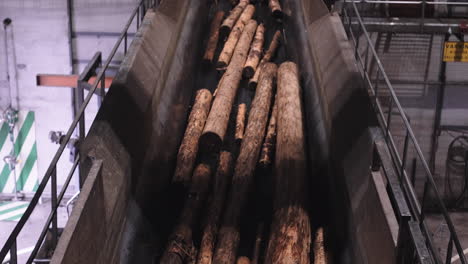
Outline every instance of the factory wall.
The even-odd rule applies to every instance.
[[[67,6],[67,1],[47,0],[1,0],[0,5],[0,21],[9,18],[13,21],[6,31],[2,24],[0,32],[0,112],[4,111],[11,103],[14,108],[23,111],[33,111],[35,118],[34,126],[36,134],[37,154],[37,174],[41,179],[58,147],[48,139],[49,131],[66,131],[71,123],[73,114],[72,99],[73,88],[67,87],[37,87],[36,82],[36,74],[79,74],[96,51],[101,51],[105,61],[119,34],[136,4],[137,0],[104,0],[100,1],[84,0],[71,0],[72,5],[73,29],[75,36],[72,41],[73,48],[70,49]],[[68,147],[58,165],[58,184],[62,185],[72,164]],[[97,101],[94,97],[86,114],[86,125],[88,130],[97,111]],[[123,57],[123,47],[117,53],[111,65],[112,69],[116,70]],[[72,194],[78,189],[78,180],[74,178],[68,192]],[[130,33],[135,32],[136,25],[132,25]],[[8,81],[7,69],[10,75],[10,81]],[[8,46],[8,50],[5,49],[5,42]]]

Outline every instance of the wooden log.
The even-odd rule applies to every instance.
[[[251,78],[254,74],[260,61],[261,56],[262,54],[262,50],[264,42],[264,36],[265,28],[263,24],[260,24],[257,28],[255,36],[251,46],[247,60],[245,64],[243,73],[244,77],[249,78]]]
[[[272,163],[274,152],[276,137],[277,103],[277,96],[275,96],[275,100],[271,115],[267,129],[266,135],[264,141],[260,155],[259,162],[259,167],[263,169],[265,169],[269,168]]]
[[[267,123],[273,90],[274,80],[277,68],[275,64],[267,63],[260,79],[259,86],[253,99],[246,130],[240,149],[239,156],[236,163],[230,191],[225,209],[225,213],[223,217],[223,222],[220,229],[216,245],[216,248],[213,260],[216,264],[234,263],[240,238],[239,225],[242,211],[246,205],[248,193],[250,192],[253,184],[253,176],[261,146],[263,136]]]
[[[240,258],[239,256],[236,262],[236,264],[250,264],[250,261],[248,257],[244,256],[240,256]]]
[[[167,264],[180,264],[191,261],[195,256],[192,239],[192,230],[197,220],[209,190],[211,175],[211,168],[209,164],[201,163],[195,168],[190,187],[190,193],[186,200],[178,223],[170,237],[166,248],[160,261],[160,263]]]
[[[244,103],[238,105],[238,110],[236,118],[235,138],[236,141],[238,142],[242,141],[244,134],[245,125],[246,113],[247,109],[246,108],[246,104]]]
[[[281,6],[279,2],[279,0],[269,0],[269,7],[271,11],[272,16],[277,19],[281,19],[283,16],[283,14]]]
[[[244,10],[236,23],[225,44],[219,56],[218,61],[216,66],[218,70],[224,70],[230,62],[237,44],[238,43],[243,30],[246,25],[252,17],[255,11],[255,7],[252,5],[248,5]],[[249,47],[250,49],[250,42]]]
[[[219,30],[220,30],[220,34],[223,38],[227,36],[236,23],[246,7],[249,3],[249,0],[241,0],[231,11],[228,16],[223,22]]]
[[[279,42],[281,35],[281,31],[277,30],[274,35],[267,51],[261,61],[255,72],[254,76],[249,80],[249,88],[254,89],[257,85],[261,71],[262,67],[265,63],[270,62],[271,59],[275,53],[276,49],[278,48]]]
[[[186,131],[178,152],[176,167],[173,179],[173,183],[177,185],[181,185],[185,188],[187,188],[190,182],[195,161],[198,150],[198,142],[203,130],[210,109],[212,98],[211,92],[206,89],[201,89],[197,91],[193,107],[190,114]]]
[[[211,151],[218,152],[220,148],[226,132],[229,118],[234,100],[242,75],[242,69],[246,59],[247,53],[257,25],[256,21],[252,20],[245,27],[234,53],[233,58],[222,78],[217,91],[217,95],[214,100],[213,104],[207,119],[203,133],[200,139],[200,151]]]
[[[263,239],[263,229],[264,225],[263,222],[258,225],[256,233],[256,238],[253,251],[251,264],[256,264],[260,263],[259,258],[260,260],[260,255],[261,247]]]
[[[314,257],[314,264],[326,264],[330,263],[328,255],[325,249],[324,229],[321,226],[316,232],[314,241],[313,245]]]
[[[213,60],[217,45],[219,37],[219,28],[221,23],[224,16],[224,11],[218,11],[215,15],[212,21],[210,29],[210,33],[209,38],[203,59],[206,63],[211,63]]]
[[[211,264],[212,262],[213,252],[216,238],[223,205],[225,201],[227,189],[232,177],[233,162],[232,153],[223,150],[220,154],[218,167],[216,173],[214,180],[214,188],[212,198],[209,205],[202,237],[197,264]]]
[[[280,65],[278,72],[277,98],[278,102],[277,117],[277,141],[275,157],[275,167],[274,210],[270,236],[266,256],[265,263],[291,263],[306,264],[310,263],[310,255],[311,231],[309,215],[305,203],[307,195],[307,176],[304,132],[299,79],[297,64],[290,62],[286,62]]]

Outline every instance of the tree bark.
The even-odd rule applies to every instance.
[[[173,183],[177,185],[182,185],[185,189],[189,186],[196,157],[198,150],[198,143],[204,127],[210,109],[212,98],[211,92],[206,89],[201,89],[197,91],[195,100],[190,114],[186,131],[178,152],[176,168],[173,179]]]
[[[190,193],[188,196],[181,214],[179,218],[179,222],[170,237],[167,247],[159,263],[168,264],[181,264],[189,261],[193,258],[195,253],[193,247],[192,236],[194,225],[197,220],[209,190],[211,174],[211,168],[208,164],[202,163],[195,168],[193,176],[192,183],[190,187]]]
[[[254,74],[256,70],[260,60],[262,54],[262,50],[264,42],[264,36],[265,28],[263,24],[260,24],[257,28],[256,34],[252,43],[247,60],[245,64],[243,73],[245,78],[251,78]]]
[[[200,139],[200,151],[211,151],[218,152],[220,148],[226,132],[229,118],[234,100],[242,75],[242,69],[246,59],[247,53],[257,25],[256,21],[252,20],[245,27],[234,53],[232,61],[223,76],[211,109],[207,119],[203,133]]]
[[[217,64],[217,70],[221,70],[225,69],[230,62],[234,51],[242,33],[245,26],[249,22],[253,15],[255,11],[255,7],[252,5],[248,5],[244,10],[236,23],[227,40],[219,56]]]
[[[224,11],[218,11],[215,15],[212,21],[210,29],[210,36],[207,45],[203,60],[208,63],[211,63],[213,60],[217,45],[219,37],[219,28],[221,23],[224,16]]]
[[[270,61],[279,45],[279,41],[281,36],[281,31],[277,30],[274,35],[267,51],[261,61],[255,72],[254,76],[249,80],[249,88],[254,89],[257,85],[262,68],[265,63],[270,62]]]
[[[225,151],[221,151],[219,159],[219,163],[214,180],[214,189],[212,197],[206,217],[206,221],[204,229],[197,263],[200,264],[211,264],[213,255],[214,246],[217,234],[219,222],[223,206],[226,196],[227,189],[232,177],[233,162],[232,153]]]
[[[252,187],[253,181],[253,175],[256,165],[261,147],[262,138],[267,124],[274,82],[277,68],[275,64],[267,63],[260,79],[259,86],[254,97],[249,115],[246,131],[240,149],[240,153],[236,163],[230,192],[225,209],[222,225],[220,229],[213,260],[215,264],[235,263],[237,250],[240,237],[239,226],[242,211],[246,204],[248,194]]]
[[[275,96],[275,100],[271,115],[267,129],[266,135],[264,141],[261,152],[259,162],[259,167],[263,169],[265,169],[271,166],[274,153],[275,144],[276,140],[276,131],[277,121],[276,123],[277,117],[277,96]]]
[[[241,256],[237,259],[236,264],[250,264],[250,261],[248,257],[244,256]]]
[[[234,26],[246,7],[249,3],[249,0],[241,0],[231,11],[228,16],[223,22],[220,28],[220,33],[223,38],[227,36],[233,27]]]
[[[238,142],[242,141],[244,134],[245,125],[246,113],[246,104],[244,103],[238,105],[238,110],[236,118],[235,138],[236,141]]]
[[[279,2],[279,0],[269,0],[269,7],[271,11],[273,17],[277,19],[281,19],[283,16],[283,14],[281,6]]]
[[[274,212],[270,236],[265,263],[309,264],[309,258],[311,238],[310,220],[305,203],[307,195],[306,162],[304,143],[305,144],[302,118],[301,95],[297,65],[291,62],[284,62],[278,69],[278,79],[277,140],[275,159],[275,175]]]
[[[315,239],[313,244],[314,258],[314,264],[326,264],[330,263],[329,261],[329,257],[325,249],[324,229],[321,226],[317,231],[315,235]]]

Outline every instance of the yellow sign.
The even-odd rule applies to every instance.
[[[468,42],[455,42],[451,41],[449,42],[445,42],[444,47],[444,52],[443,61],[448,62],[468,62]]]

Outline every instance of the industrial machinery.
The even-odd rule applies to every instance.
[[[333,12],[320,0],[282,0],[279,15],[270,1],[255,1],[255,23],[242,25],[246,29],[263,22],[265,45],[273,41],[277,31],[281,39],[276,55],[270,59],[281,68],[286,60],[297,64],[300,92],[291,100],[302,115],[292,115],[295,126],[290,126],[286,132],[298,130],[303,137],[302,144],[283,145],[291,148],[300,145],[300,165],[291,161],[289,180],[302,174],[307,177],[293,183],[276,179],[281,163],[266,170],[255,168],[253,184],[233,197],[243,201],[242,210],[230,212],[219,224],[234,235],[225,242],[234,244],[227,262],[245,257],[259,262],[272,263],[279,262],[267,252],[281,237],[272,235],[283,231],[275,225],[280,210],[301,207],[299,216],[287,218],[293,222],[306,213],[311,220],[300,222],[302,231],[310,231],[304,237],[285,234],[284,240],[303,245],[307,256],[294,263],[440,263],[450,263],[454,251],[460,263],[467,263],[461,244],[431,171],[400,102],[380,60],[367,29],[382,22],[363,18],[361,12],[376,12],[363,4],[384,5],[383,12],[393,13],[399,10],[391,1],[359,1],[326,3],[341,12]],[[241,80],[230,89],[222,89],[222,79],[231,74],[240,75],[227,63],[227,69],[220,69],[202,59],[210,35],[210,26],[218,11],[233,12],[230,1],[171,0],[167,1],[141,1],[133,12],[109,58],[103,63],[69,130],[60,139],[60,146],[30,205],[0,252],[0,261],[10,252],[11,263],[16,262],[16,239],[50,180],[52,188],[52,211],[28,262],[79,263],[184,263],[197,261],[202,241],[205,212],[214,183],[198,182],[196,187],[209,190],[200,195],[199,189],[186,188],[193,183],[177,185],[172,180],[178,165],[178,152],[198,97],[200,89],[205,88],[215,99],[231,97],[227,116],[224,108],[228,104],[214,102],[210,109],[222,112],[218,118],[229,120],[223,130],[216,127],[210,130],[207,147],[195,151],[197,164],[217,162],[226,150],[230,151],[235,160],[242,155],[244,146],[234,138],[236,114],[244,103],[247,110],[247,139],[251,119],[258,118],[254,108],[267,77],[262,73],[256,90],[248,89],[248,79]],[[407,167],[411,156],[419,161],[425,181],[423,191],[434,195],[431,201],[449,229],[446,254],[442,256],[434,245],[433,236],[425,221],[426,195],[419,198]],[[56,211],[76,167],[80,169],[81,191],[67,224],[59,238]],[[81,131],[78,155],[63,190],[57,195],[55,166],[77,127]],[[106,95],[104,81],[106,70],[122,42],[124,47],[125,58]],[[94,95],[104,97],[102,105],[88,133],[84,132],[83,112]],[[408,17],[420,11],[423,17],[435,15],[437,2],[411,1],[423,8],[410,9]],[[127,48],[128,29],[135,19],[138,30],[131,44]],[[404,133],[403,141],[396,142],[392,127],[396,123]],[[241,34],[237,43],[252,42],[254,35]],[[431,28],[435,25],[424,22],[410,25],[420,29]],[[286,82],[278,75],[276,87],[296,82]],[[231,181],[231,192],[244,182]],[[165,259],[168,248],[177,261]],[[203,168],[198,165],[193,172],[204,176]],[[284,203],[273,202],[280,195],[286,196]],[[243,54],[235,49],[232,60]],[[383,24],[388,27],[401,26],[392,22]],[[215,54],[220,55],[223,45],[219,44]],[[281,122],[288,118],[278,119],[278,134]],[[266,108],[267,118],[274,112]],[[178,234],[180,223],[186,224]],[[215,155],[201,155],[204,151]],[[185,210],[192,205],[196,210]],[[310,191],[301,193],[306,186]]]

